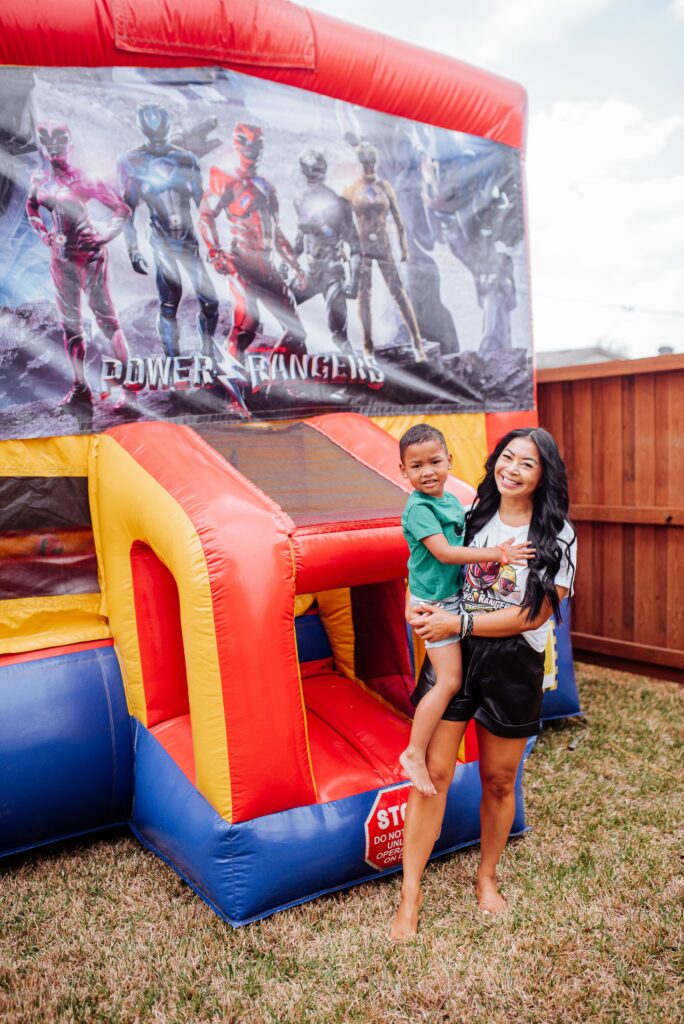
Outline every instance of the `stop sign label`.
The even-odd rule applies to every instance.
[[[377,870],[384,870],[401,862],[403,849],[404,823],[408,797],[412,785],[408,783],[401,786],[379,792],[365,822],[365,862]]]

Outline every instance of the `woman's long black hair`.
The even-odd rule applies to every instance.
[[[553,436],[543,428],[518,428],[507,433],[498,443],[485,462],[485,475],[478,488],[476,498],[466,517],[465,544],[469,543],[498,510],[501,497],[496,484],[494,472],[496,463],[504,450],[514,439],[522,437],[530,439],[538,449],[542,467],[542,476],[533,497],[533,511],[527,539],[536,549],[535,559],[529,563],[529,574],[521,607],[527,610],[529,621],[537,616],[545,599],[548,599],[556,616],[560,618],[558,595],[553,581],[559,570],[563,554],[569,555],[574,536],[567,542],[558,538],[568,517],[569,500],[566,469]]]

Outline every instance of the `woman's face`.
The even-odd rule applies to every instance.
[[[518,437],[512,439],[502,452],[495,465],[494,472],[496,484],[501,496],[513,497],[517,500],[524,499],[531,499],[542,478],[542,465],[539,451],[535,443],[528,437]]]

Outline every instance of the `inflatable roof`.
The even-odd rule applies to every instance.
[[[525,141],[526,94],[522,86],[458,61],[349,24],[283,0],[212,0],[188,3],[179,0],[81,0],[4,0],[1,17],[0,64],[74,67],[121,66],[177,68],[220,65],[399,116],[471,134],[522,149]]]

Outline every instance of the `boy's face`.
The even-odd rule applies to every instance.
[[[400,465],[402,475],[409,480],[414,489],[424,494],[442,498],[452,461],[451,456],[437,440],[427,440],[422,442],[410,445],[406,448],[403,461]]]

